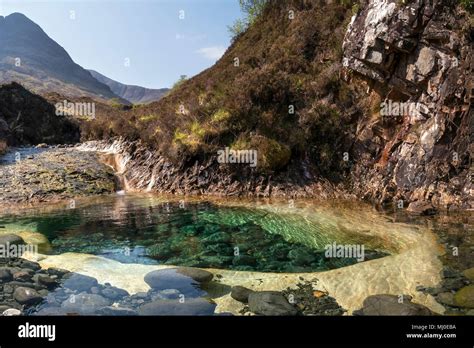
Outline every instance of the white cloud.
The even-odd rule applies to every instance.
[[[212,47],[208,47],[199,49],[197,52],[198,53],[204,57],[204,58],[212,60],[217,60],[222,57],[226,50],[226,48],[222,46],[214,46]]]

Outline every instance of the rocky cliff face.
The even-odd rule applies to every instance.
[[[414,211],[427,211],[433,208],[448,209],[474,209],[474,188],[472,184],[474,146],[473,142],[474,132],[472,105],[474,85],[472,79],[474,69],[473,48],[473,30],[467,26],[467,14],[452,1],[437,0],[433,1],[417,0],[403,4],[397,1],[385,0],[374,0],[367,3],[352,19],[343,44],[344,56],[343,65],[347,70],[345,76],[347,80],[362,78],[367,84],[369,98],[374,101],[373,115],[366,115],[358,121],[356,139],[353,149],[354,163],[352,172],[353,188],[358,196],[382,203],[395,203]]]
[[[288,170],[273,176],[257,175],[248,167],[242,166],[241,170],[237,175],[235,169],[228,165],[220,165],[214,156],[204,161],[197,161],[191,166],[181,166],[173,164],[164,156],[147,148],[141,141],[127,141],[121,137],[111,141],[88,141],[78,148],[83,151],[95,151],[108,154],[107,164],[115,169],[121,178],[123,189],[130,191],[153,192],[183,195],[233,196],[240,197],[285,197],[289,199],[315,197],[323,199],[355,199],[355,196],[334,185],[328,179],[313,180],[307,170],[306,177],[296,170]]]

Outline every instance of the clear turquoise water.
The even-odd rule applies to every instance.
[[[125,263],[164,264],[255,271],[292,272],[304,272],[326,270],[354,264],[356,260],[351,258],[339,259],[333,258],[329,259],[324,256],[324,247],[336,241],[343,243],[334,226],[328,225],[321,221],[310,221],[296,214],[280,213],[243,206],[224,206],[204,201],[190,203],[170,202],[126,195],[110,197],[77,205],[74,209],[58,209],[47,211],[31,209],[22,214],[0,216],[0,225],[19,230],[31,230],[39,232],[47,237],[52,247],[49,253],[79,252],[103,256]],[[366,250],[366,260],[388,255],[381,250]]]

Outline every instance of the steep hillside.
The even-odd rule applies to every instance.
[[[33,94],[18,84],[12,82],[12,84],[0,86],[0,143],[7,144],[12,146],[23,145],[35,145],[41,143],[55,144],[74,143],[78,142],[80,138],[80,132],[78,124],[73,120],[68,117],[61,116],[57,116],[55,107],[45,99],[37,95]]]
[[[43,31],[39,26],[22,14],[15,13],[5,17],[0,16],[0,83],[16,82],[37,93],[44,94],[50,92],[59,92],[67,96],[87,96],[105,100],[118,98],[107,85],[99,82],[86,70],[74,62],[66,51]]]
[[[473,154],[472,97],[472,16],[453,0],[399,2],[374,0],[358,4],[317,1],[291,0],[269,2],[255,23],[238,37],[216,65],[184,83],[160,101],[120,113],[120,122],[107,115],[85,124],[84,138],[106,138],[120,135],[133,143],[122,142],[118,147],[132,158],[129,175],[131,184],[139,188],[166,192],[298,197],[302,196],[339,197],[353,195],[376,203],[409,209],[415,212],[430,213],[438,209],[470,209],[474,208],[471,166]],[[227,148],[257,150],[258,166],[219,163],[217,151]],[[421,104],[420,109],[408,109],[393,115],[384,111],[384,102]]]
[[[113,93],[126,100],[134,104],[145,104],[157,101],[163,97],[169,90],[168,88],[156,89],[151,89],[133,85],[126,85],[111,79],[93,70],[89,70],[93,77],[97,79],[100,82],[105,84],[110,87]]]
[[[358,110],[352,107],[357,92],[337,77],[342,67],[342,40],[351,15],[351,6],[344,6],[337,3],[326,5],[321,1],[295,1],[271,2],[255,25],[238,38],[216,65],[184,83],[159,102],[136,108],[130,114],[129,120],[139,131],[141,139],[152,148],[157,149],[176,163],[194,162],[196,158],[215,154],[217,150],[227,146],[231,147],[254,148],[260,152],[258,171],[269,172],[285,167],[291,159],[298,163],[302,161],[317,163],[317,171],[327,173],[343,165],[343,153],[346,134],[354,124],[350,121],[357,117]],[[126,135],[123,130],[117,129],[117,134]]]

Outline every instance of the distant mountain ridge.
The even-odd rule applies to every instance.
[[[100,82],[105,84],[110,87],[113,93],[124,99],[125,99],[134,104],[145,104],[157,101],[163,97],[170,89],[166,88],[158,89],[151,89],[139,86],[132,85],[128,85],[118,82],[107,77],[93,70],[89,70],[93,77],[97,79]]]
[[[84,97],[90,97],[98,99],[109,100],[115,98],[121,99],[110,88],[93,77],[90,72],[74,62],[65,49],[48,36],[39,26],[24,15],[19,13],[14,13],[4,17],[0,15],[0,84],[17,82],[38,94],[45,94],[51,92],[58,92],[65,96]],[[124,99],[120,101],[127,103]]]

